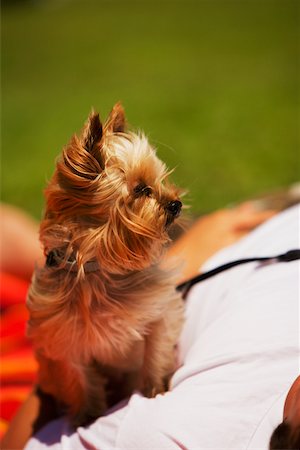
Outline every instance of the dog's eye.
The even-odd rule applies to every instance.
[[[144,196],[142,195],[149,197],[151,195],[152,191],[151,187],[148,186],[143,183],[139,183],[134,189],[134,194],[137,196]]]

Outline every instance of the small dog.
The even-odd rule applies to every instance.
[[[80,137],[74,136],[64,150],[56,165],[56,170],[46,190],[46,212],[40,228],[40,238],[47,258],[45,266],[35,270],[27,301],[30,317],[27,334],[33,342],[39,364],[38,384],[44,392],[51,394],[68,413],[74,425],[84,424],[101,415],[111,406],[137,389],[148,397],[164,391],[168,380],[175,368],[175,347],[183,322],[183,305],[180,295],[175,292],[175,271],[162,266],[161,261],[166,244],[169,240],[169,228],[180,213],[179,190],[167,182],[168,172],[144,136],[125,131],[125,118],[122,106],[118,103],[113,109],[103,126],[97,113],[92,112]]]

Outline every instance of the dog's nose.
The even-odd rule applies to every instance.
[[[182,203],[178,200],[176,200],[168,203],[166,207],[167,212],[173,216],[173,217],[177,217],[180,213],[182,207]]]

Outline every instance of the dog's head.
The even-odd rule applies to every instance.
[[[168,173],[165,165],[160,161],[144,136],[125,131],[125,120],[123,108],[120,104],[116,104],[103,126],[96,112],[91,113],[81,135],[73,137],[58,160],[55,173],[46,191],[47,205],[45,218],[41,226],[41,238],[47,254],[54,249],[67,254],[66,258],[75,257],[78,265],[82,267],[89,261],[96,260],[103,269],[113,273],[123,273],[129,270],[140,270],[155,262],[161,253],[162,247],[168,240],[168,231],[170,226],[179,215],[182,205],[179,199],[179,190],[167,181]]]

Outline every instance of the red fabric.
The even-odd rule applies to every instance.
[[[0,272],[0,280],[1,308],[6,307],[10,305],[24,303],[29,285],[29,282],[23,279],[17,277],[11,274],[3,272]]]
[[[37,365],[29,342],[25,336],[26,324],[28,317],[28,313],[25,306],[25,303],[29,282],[7,273],[0,273],[1,326],[0,334],[1,350],[1,372],[0,376],[1,388],[0,417],[0,436],[4,433],[9,422],[16,412],[20,405],[26,398],[31,390],[35,380]]]

